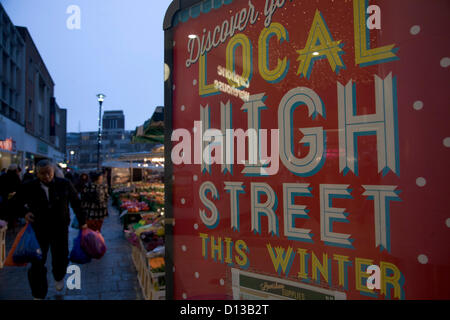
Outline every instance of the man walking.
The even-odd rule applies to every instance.
[[[61,291],[64,287],[64,279],[69,261],[68,242],[68,227],[70,223],[70,217],[69,204],[72,206],[81,227],[86,229],[85,218],[85,214],[80,205],[80,199],[73,185],[67,179],[55,177],[55,167],[49,160],[42,160],[36,165],[37,178],[22,185],[17,194],[17,200],[19,212],[24,215],[27,222],[31,223],[42,251],[43,255],[43,260],[32,262],[31,267],[28,271],[28,279],[34,299],[45,299],[48,291],[47,270],[45,265],[49,248],[52,255],[52,271],[55,281],[56,290]]]

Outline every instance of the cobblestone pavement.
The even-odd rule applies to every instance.
[[[51,273],[50,252],[47,259],[48,281],[49,288],[46,300],[143,300],[142,293],[137,278],[137,273],[131,258],[131,246],[124,237],[118,211],[109,204],[109,216],[105,220],[101,231],[107,246],[107,253],[99,260],[94,259],[88,264],[80,265],[81,273],[81,290],[71,290],[66,287],[60,292],[56,291],[53,277]],[[30,266],[24,267],[5,267],[0,270],[0,300],[33,300],[27,278],[27,271]],[[6,241],[7,253],[12,245],[15,235],[12,230],[8,230]],[[71,249],[73,240],[78,234],[79,230],[69,228],[69,249]],[[17,233],[20,228],[16,228]],[[65,281],[69,278],[66,276]]]

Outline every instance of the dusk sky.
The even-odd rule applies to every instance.
[[[106,97],[103,106],[103,110],[123,110],[125,115],[125,128],[132,131],[151,116],[156,106],[164,104],[163,82],[164,60],[164,34],[162,29],[163,19],[171,0],[0,0],[10,18],[15,25],[27,27],[55,83],[54,93],[59,106],[67,109],[67,132],[96,131],[98,127],[98,110],[97,93],[104,93]],[[70,5],[77,5],[81,10],[80,29],[69,29],[66,23],[71,14],[65,12]]]

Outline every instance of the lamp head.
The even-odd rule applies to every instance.
[[[103,102],[105,97],[107,96],[103,94],[97,94],[96,97],[97,95],[98,102]]]

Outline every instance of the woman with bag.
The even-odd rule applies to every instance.
[[[82,208],[84,209],[87,214],[87,224],[89,229],[100,232],[105,217],[108,216],[108,208],[107,210],[108,198],[109,196],[107,186],[103,182],[103,174],[100,172],[92,172],[90,175],[91,181],[82,192],[81,195]]]

